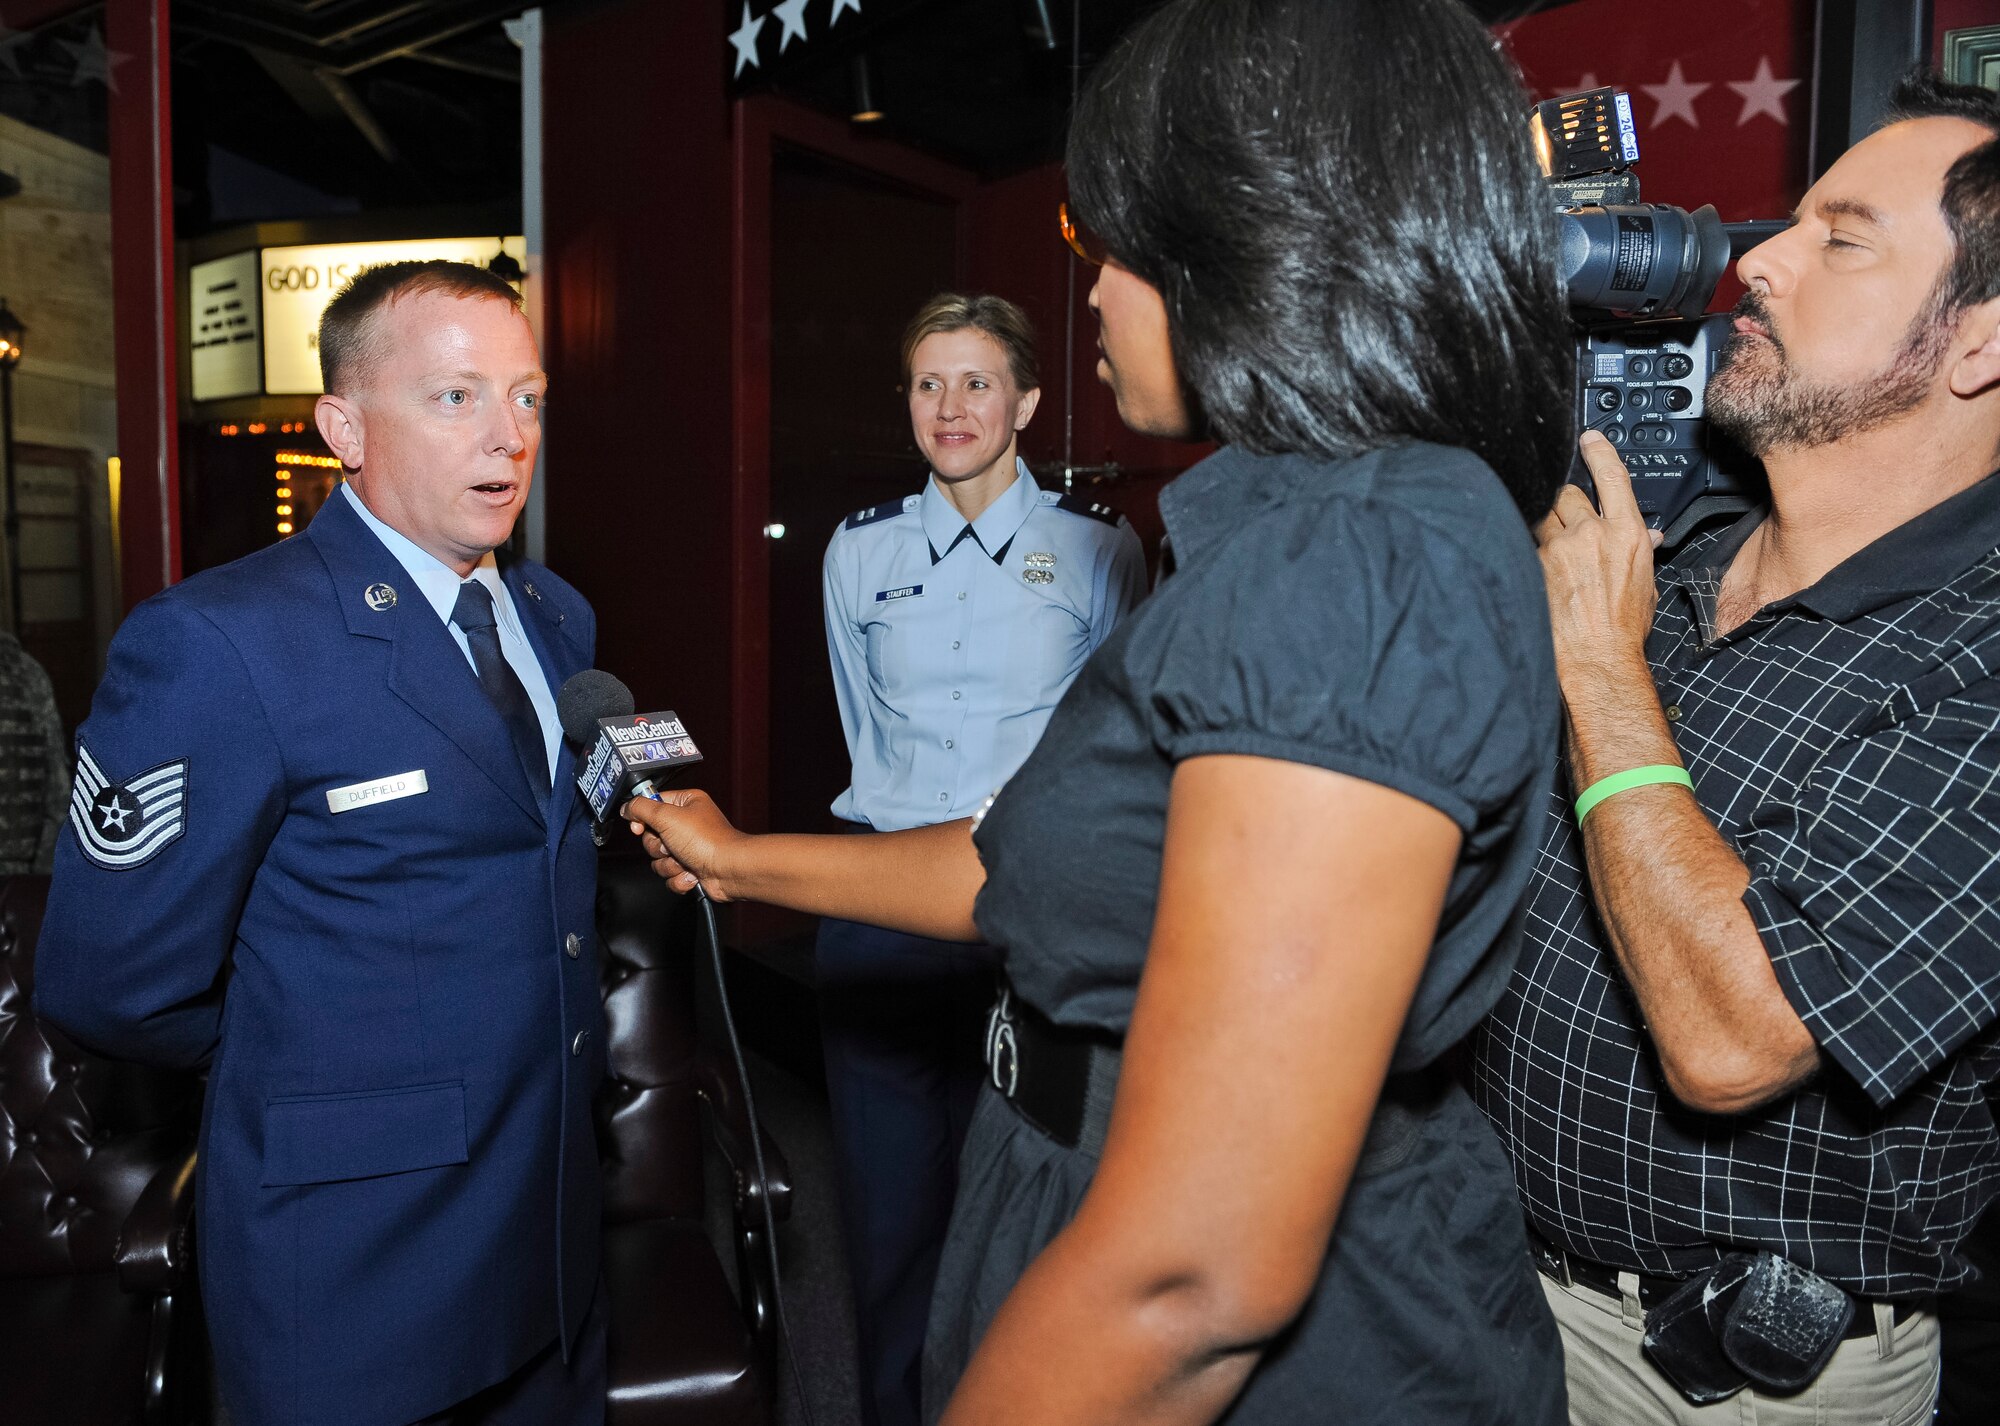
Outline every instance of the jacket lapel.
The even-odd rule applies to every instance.
[[[514,561],[503,561],[501,572],[521,624],[543,670],[551,695],[559,698],[564,682],[587,666],[586,651],[570,629],[565,615],[536,586],[532,574]],[[544,819],[553,830],[567,824],[565,797],[574,799],[575,751],[566,736],[559,738],[554,777]]]
[[[473,764],[530,817],[541,823],[546,806],[532,795],[504,720],[480,687],[468,661],[399,562],[370,531],[341,495],[325,503],[306,532],[328,567],[350,635],[386,640],[392,644],[388,682],[391,691],[457,746]],[[394,591],[393,604],[379,597],[371,604],[368,594],[380,585]]]

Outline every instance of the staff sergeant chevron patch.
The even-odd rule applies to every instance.
[[[155,767],[123,783],[112,783],[79,740],[69,819],[80,849],[92,863],[108,870],[132,869],[144,864],[185,832],[188,760],[180,759]]]

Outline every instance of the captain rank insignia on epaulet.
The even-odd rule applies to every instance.
[[[1103,523],[1116,526],[1121,517],[1118,512],[1110,507],[1090,501],[1084,496],[1072,493],[1064,496],[1055,502],[1056,507],[1069,513],[1097,520]]]

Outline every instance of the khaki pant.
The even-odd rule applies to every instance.
[[[1621,1273],[1622,1301],[1585,1287],[1565,1287],[1543,1275],[1541,1282],[1563,1337],[1571,1426],[1917,1426],[1932,1419],[1940,1368],[1938,1321],[1933,1314],[1917,1311],[1896,1325],[1886,1307],[1876,1308],[1876,1335],[1844,1341],[1814,1383],[1792,1396],[1775,1396],[1748,1387],[1723,1401],[1697,1408],[1681,1395],[1641,1352],[1642,1316],[1635,1276]]]

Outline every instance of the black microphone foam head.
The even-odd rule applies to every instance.
[[[557,696],[557,713],[566,739],[580,746],[588,746],[597,738],[599,719],[632,715],[636,708],[634,697],[629,688],[617,677],[603,670],[593,668],[576,673],[564,683]]]

